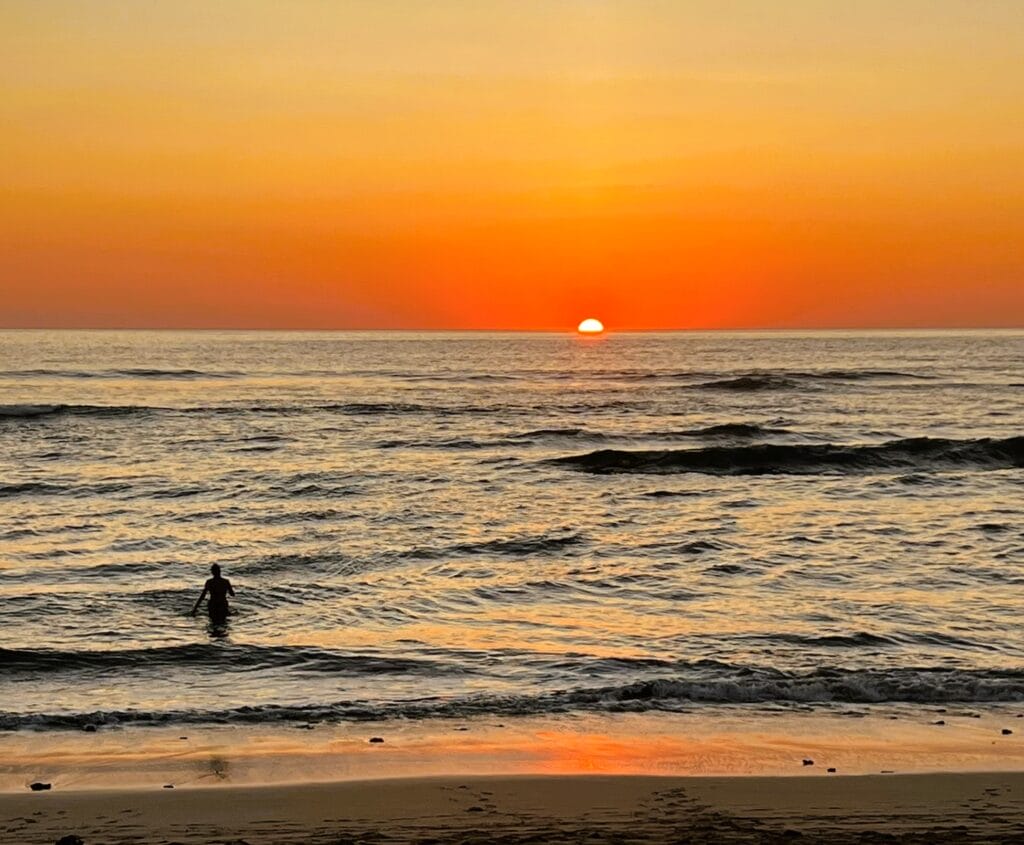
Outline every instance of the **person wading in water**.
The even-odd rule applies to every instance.
[[[226,621],[229,611],[227,596],[235,594],[229,580],[221,577],[221,567],[217,564],[212,564],[211,569],[212,577],[206,581],[202,592],[191,612],[194,616],[205,597],[209,594],[208,610],[211,620],[218,623],[222,623]]]

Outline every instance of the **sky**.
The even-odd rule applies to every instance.
[[[1023,326],[1024,309],[1024,4],[1016,0],[765,0],[405,0],[125,0],[1,0],[0,5],[0,327],[562,329],[594,315],[612,329],[805,328]]]

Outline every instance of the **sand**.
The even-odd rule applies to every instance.
[[[983,713],[885,710],[866,713],[736,714],[632,714],[492,720],[372,723],[295,727],[193,726],[186,735],[169,728],[0,734],[0,843],[52,843],[75,834],[86,843],[250,843],[459,843],[830,842],[1024,842],[1024,739],[1018,730],[1004,736],[1005,725],[1021,726],[1012,710]],[[51,782],[52,791],[30,792],[27,785],[36,780]],[[384,743],[367,742],[380,733]]]
[[[352,843],[433,842],[470,843],[823,842],[1014,842],[1024,838],[1024,774],[967,774],[776,777],[543,776],[397,779],[262,787],[223,787],[141,791],[111,790],[8,794],[0,796],[0,836],[5,843],[52,843],[72,833],[89,845],[127,843],[250,843]]]

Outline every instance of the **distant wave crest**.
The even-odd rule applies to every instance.
[[[934,376],[892,370],[874,369],[851,370],[792,371],[782,370],[771,372],[755,372],[739,375],[712,379],[691,385],[698,389],[741,392],[748,392],[782,390],[792,390],[813,385],[818,382],[849,382],[871,380],[905,381],[910,380],[934,380]]]
[[[187,368],[168,369],[158,368],[130,367],[99,370],[77,370],[41,368],[0,371],[0,378],[23,378],[27,379],[40,378],[71,379],[119,379],[130,378],[153,379],[226,379],[243,377],[245,373],[237,372],[219,372],[203,371]]]

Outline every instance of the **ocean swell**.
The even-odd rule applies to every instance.
[[[924,437],[896,440],[876,445],[801,444],[772,444],[680,450],[625,450],[609,449],[552,459],[551,463],[594,474],[631,473],[665,474],[690,473],[749,475],[890,472],[968,469],[982,470],[1024,467],[1024,435],[1003,439],[985,438],[960,440]]]
[[[437,674],[446,672],[446,666],[432,660],[345,654],[308,646],[273,646],[235,645],[224,643],[194,643],[182,645],[132,649],[73,651],[50,649],[0,649],[0,677],[73,672],[107,672],[120,670],[185,667],[214,669],[219,672],[240,672],[277,668],[342,675],[383,674]]]

